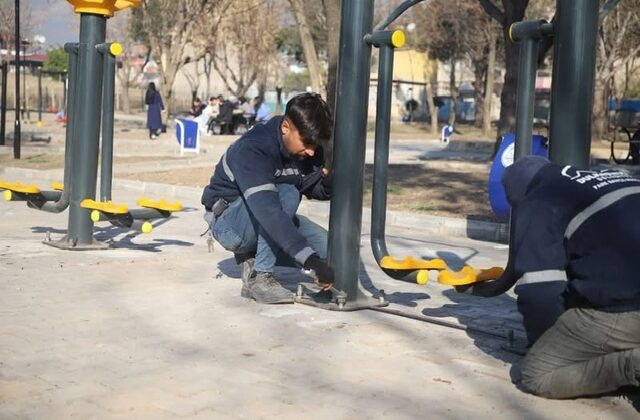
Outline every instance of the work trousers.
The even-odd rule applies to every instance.
[[[562,314],[554,325],[541,336],[530,349],[521,364],[522,385],[533,394],[548,398],[567,398],[596,395],[614,391],[624,385],[640,386],[640,311],[614,313],[585,308],[571,308]]]
[[[212,221],[210,225],[213,236],[224,248],[237,254],[255,254],[254,270],[265,272],[273,272],[281,249],[265,231],[250,213],[244,200],[241,196],[232,202],[226,210],[216,219]],[[300,194],[295,186],[286,184],[278,184],[277,187],[281,206],[283,210],[290,218],[294,217],[300,202]]]

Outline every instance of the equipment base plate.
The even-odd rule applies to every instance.
[[[327,310],[348,312],[376,307],[383,307],[388,306],[389,302],[382,297],[378,299],[359,294],[356,300],[348,300],[346,294],[333,288],[325,291],[320,290],[314,283],[299,283],[298,290],[295,296],[295,303],[303,304],[316,307]]]

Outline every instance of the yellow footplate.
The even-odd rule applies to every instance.
[[[36,194],[40,193],[40,189],[35,185],[28,185],[22,184],[18,182],[14,183],[5,182],[0,180],[0,190],[7,190],[20,193],[31,194]]]
[[[424,260],[415,258],[410,256],[406,257],[402,260],[398,260],[390,256],[384,256],[380,262],[380,267],[385,269],[398,270],[443,270],[447,268],[446,263],[441,259]]]
[[[91,199],[85,199],[80,202],[81,207],[89,209],[97,210],[104,213],[113,214],[125,214],[129,212],[128,208],[126,204],[116,204],[111,201],[103,202],[97,202]]]
[[[142,207],[155,209],[164,211],[173,212],[177,212],[182,210],[184,208],[180,202],[175,202],[171,203],[164,199],[160,199],[159,201],[154,201],[147,198],[140,198],[137,202],[138,205]]]
[[[454,286],[466,285],[489,280],[494,280],[500,277],[503,273],[504,269],[500,267],[494,267],[487,269],[474,269],[469,266],[464,266],[461,271],[456,272],[448,271],[450,270],[441,271],[438,276],[438,282],[444,284]]]
[[[57,191],[63,191],[64,189],[64,184],[60,182],[53,182],[51,185],[52,189],[56,190]]]

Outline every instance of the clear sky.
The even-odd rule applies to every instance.
[[[79,16],[73,12],[73,8],[70,3],[64,0],[56,0],[52,1],[40,0],[31,0],[33,15],[33,21],[34,27],[31,35],[42,35],[46,37],[46,46],[52,46],[57,44],[62,45],[67,42],[78,41]]]

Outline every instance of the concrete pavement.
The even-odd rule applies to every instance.
[[[507,341],[489,335],[445,327],[369,310],[345,313],[324,311],[303,305],[262,306],[239,297],[241,275],[230,254],[218,246],[208,253],[197,191],[165,187],[164,193],[181,199],[187,209],[168,220],[158,222],[150,234],[122,231],[102,222],[95,226],[96,239],[113,244],[110,251],[64,252],[41,243],[48,231],[54,240],[64,235],[68,215],[37,212],[18,202],[1,202],[0,233],[0,418],[186,418],[229,419],[286,418],[297,419],[532,418],[636,418],[637,410],[620,397],[551,401],[525,394],[517,388],[517,364],[521,356],[504,350]],[[518,340],[523,334],[512,294],[486,299],[460,295],[433,281],[423,286],[391,280],[378,269],[370,251],[366,216],[361,245],[361,288],[371,295],[384,288],[392,308],[410,315],[427,316],[505,336],[510,329]],[[481,267],[505,264],[508,251],[504,245],[425,229],[411,222],[404,227],[399,221],[387,227],[388,248],[394,256],[443,257],[455,268],[465,263]],[[317,232],[327,225],[328,208],[305,203],[302,212],[316,225]],[[134,203],[139,193],[133,184],[115,182],[113,195],[123,202]],[[0,178],[28,175],[30,181],[46,186],[49,171],[26,172],[5,168]],[[291,289],[300,278],[298,270],[282,268],[278,273]],[[215,161],[213,149],[206,154],[209,162]]]

